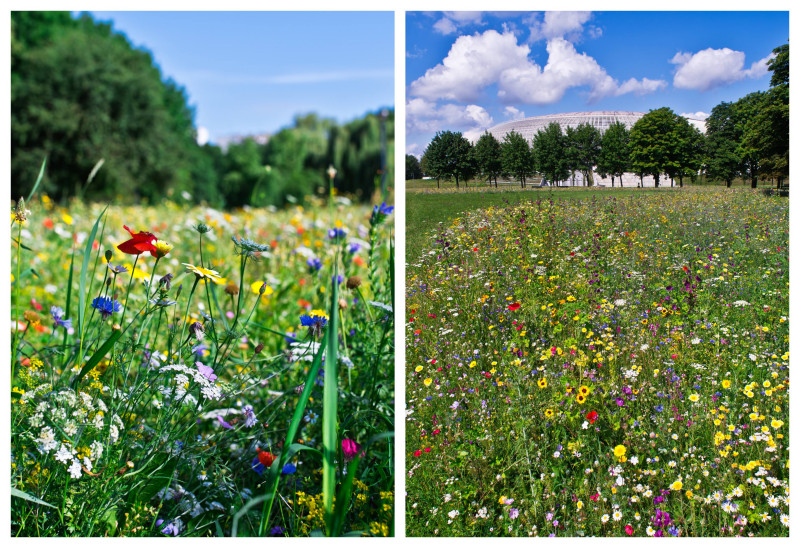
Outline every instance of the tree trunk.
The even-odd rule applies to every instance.
[[[751,187],[752,189],[756,189],[757,187],[757,178],[755,175],[751,180]]]
[[[614,175],[611,176],[612,184],[612,189],[614,186]]]

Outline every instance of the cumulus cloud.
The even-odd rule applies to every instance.
[[[705,120],[711,115],[702,111],[698,111],[693,113],[681,113],[680,116],[688,119]]]
[[[442,16],[433,26],[434,30],[439,33],[445,35],[454,34],[462,27],[469,25],[479,25],[483,24],[483,12],[455,11],[449,12],[443,12]]]
[[[759,78],[768,73],[767,62],[772,56],[771,55],[751,64],[750,68],[745,69],[745,56],[744,52],[723,48],[719,49],[707,48],[696,53],[678,52],[669,62],[678,66],[672,83],[676,88],[706,91],[736,82],[745,78]]]
[[[472,130],[481,131],[493,125],[493,119],[486,109],[475,104],[463,105],[448,103],[442,105],[420,98],[413,98],[406,102],[406,125],[408,133],[421,133],[435,131],[444,128],[451,130]]]
[[[525,118],[525,113],[516,108],[512,106],[506,106],[504,109],[504,114],[508,120],[520,120]]]
[[[530,28],[530,41],[533,42],[544,39],[549,40],[555,38],[559,38],[566,37],[572,41],[576,41],[580,37],[583,32],[585,24],[591,19],[592,13],[587,11],[581,11],[563,12],[551,11],[544,13],[541,20],[537,14],[531,17],[528,21]],[[602,34],[601,30],[591,26],[589,35],[596,36],[598,32]]]
[[[527,57],[530,51],[530,47],[518,45],[516,37],[510,31],[501,34],[494,30],[488,30],[481,34],[460,36],[452,46],[448,54],[441,63],[430,69],[410,85],[410,95],[433,99],[442,99],[463,102],[473,102],[478,99],[482,90],[489,85],[497,81],[501,73],[509,68],[527,63]]]
[[[640,94],[651,93],[666,86],[664,80],[630,79],[621,85],[614,79],[589,55],[577,52],[573,44],[561,37],[552,38],[547,41],[548,62],[542,67],[529,59],[530,47],[517,42],[516,36],[510,32],[499,33],[494,30],[458,37],[445,59],[411,84],[409,90],[410,95],[433,101],[441,99],[466,103],[477,101],[484,90],[492,84],[497,84],[499,98],[505,103],[545,105],[557,102],[570,87],[589,87],[588,102],[594,102],[605,97],[633,93]],[[578,19],[558,22],[557,29],[574,28]]]

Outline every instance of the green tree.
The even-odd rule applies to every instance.
[[[742,147],[755,153],[759,159],[759,169],[762,174],[776,177],[780,187],[782,179],[789,176],[789,52],[788,43],[772,50],[776,56],[768,62],[769,70],[773,72],[770,82],[771,88],[764,94],[760,107],[752,118],[746,119],[742,140]]]
[[[497,188],[497,178],[502,171],[503,167],[502,163],[501,144],[491,133],[485,132],[478,140],[473,148],[473,154],[475,161],[475,165],[480,174],[491,183],[493,178]]]
[[[15,49],[12,73],[11,136],[12,152],[12,197],[26,194],[35,180],[43,158],[48,156],[48,172],[42,187],[58,200],[73,194],[95,199],[136,199],[157,200],[169,190],[191,188],[192,156],[185,151],[196,146],[194,140],[193,114],[186,105],[183,91],[172,82],[164,82],[149,53],[132,47],[125,37],[114,32],[109,25],[94,22],[88,15],[68,24],[63,15],[13,12]],[[105,162],[88,188],[86,178],[101,158]],[[46,28],[35,28],[39,22]]]
[[[558,123],[552,122],[546,128],[538,130],[533,142],[532,151],[535,171],[541,174],[552,184],[556,184],[560,181],[566,180],[569,174],[569,170],[565,161],[565,138]]]
[[[616,121],[605,131],[601,138],[601,147],[597,162],[597,167],[599,174],[603,177],[611,175],[612,186],[613,188],[615,177],[619,177],[621,187],[622,185],[622,177],[625,172],[630,171],[630,152],[629,148],[630,137],[630,133],[626,127],[622,122]]]
[[[752,121],[757,119],[760,112],[766,107],[767,97],[765,92],[758,91],[748,94],[735,102],[735,118],[741,137],[738,142],[736,152],[742,161],[741,175],[745,178],[750,179],[752,188],[756,188],[758,179],[761,173],[761,162],[762,156],[758,141],[758,128]]]
[[[733,179],[740,175],[742,167],[742,160],[737,152],[738,146],[741,136],[742,127],[736,123],[736,109],[733,103],[723,102],[713,108],[710,115],[706,120],[706,127],[705,150],[707,172],[710,177],[724,181],[727,187],[731,187]]]
[[[406,154],[405,180],[421,179],[423,175],[419,160],[415,156],[408,154]]]
[[[427,157],[426,164],[432,175],[438,178],[453,178],[458,189],[460,180],[465,182],[469,176],[474,173],[473,159],[471,152],[472,145],[460,132],[440,131],[435,136],[424,152]]]
[[[533,162],[529,144],[525,138],[520,134],[512,130],[511,132],[505,134],[501,148],[502,168],[503,172],[510,174],[520,182],[521,188],[525,188],[526,179],[533,171]]]
[[[635,123],[630,132],[631,160],[635,172],[654,176],[656,188],[660,186],[660,176],[664,173],[677,173],[678,144],[676,139],[680,117],[667,107],[664,107],[650,111]]]
[[[599,131],[595,127],[588,123],[581,123],[575,129],[572,136],[572,145],[575,151],[575,168],[583,174],[584,183],[588,186],[593,186],[593,178],[592,174],[595,166],[597,165],[601,149],[601,136]]]

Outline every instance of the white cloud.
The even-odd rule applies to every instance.
[[[711,115],[702,111],[698,111],[693,113],[681,113],[680,116],[688,119],[705,120]]]
[[[458,30],[456,24],[451,20],[449,18],[443,17],[436,22],[433,26],[434,30],[440,34],[446,35],[455,33]]]
[[[770,57],[754,62],[749,69],[744,69],[745,59],[744,52],[724,48],[718,49],[708,48],[695,53],[678,52],[669,62],[678,65],[674,78],[673,84],[676,88],[706,91],[747,78],[760,78],[767,73],[767,62]]]
[[[632,93],[642,94],[651,93],[667,85],[662,80],[630,79],[621,86],[589,55],[577,52],[573,44],[560,36],[547,41],[548,60],[544,68],[529,59],[530,47],[517,42],[516,36],[510,32],[499,33],[492,29],[483,33],[458,37],[445,59],[411,84],[409,90],[411,96],[424,98],[430,101],[451,100],[465,103],[477,101],[484,89],[493,84],[498,85],[498,95],[503,102],[541,105],[554,103],[561,99],[567,90],[574,87],[589,86],[588,102],[594,102],[604,97]],[[576,23],[560,22],[560,29],[573,28]]]
[[[493,117],[482,107],[474,104],[470,104],[465,106],[452,103],[447,103],[439,106],[434,102],[427,101],[421,98],[413,98],[406,102],[406,126],[409,133],[422,133],[436,131],[443,129],[454,130],[467,130],[482,131],[493,125]]]
[[[516,108],[512,106],[506,106],[504,109],[504,113],[507,119],[512,120],[520,120],[525,118],[525,113]]]
[[[621,95],[627,93],[633,93],[638,95],[642,95],[655,92],[660,89],[667,87],[667,82],[662,80],[653,80],[646,78],[638,80],[631,78],[618,87],[616,95]]]
[[[529,20],[531,27],[531,33],[530,40],[533,42],[543,39],[549,40],[555,38],[567,37],[572,41],[577,40],[583,31],[584,24],[589,21],[592,15],[591,12],[582,12],[578,11],[566,12],[551,11],[545,12],[543,17],[540,21],[537,15]],[[598,31],[602,34],[602,31],[593,26],[590,30],[590,35],[595,35]]]
[[[646,79],[641,80],[631,79],[620,86],[594,59],[586,54],[577,52],[574,46],[563,38],[556,38],[548,41],[547,45],[548,59],[544,68],[528,60],[523,64],[503,71],[499,79],[499,95],[504,102],[512,102],[542,105],[555,103],[560,100],[569,88],[589,86],[590,90],[586,100],[591,103],[609,96],[617,96],[628,93],[647,94],[666,86],[666,82]]]
[[[455,100],[461,102],[475,102],[485,87],[497,81],[503,71],[512,67],[526,64],[530,48],[518,45],[515,36],[509,32],[501,34],[494,30],[488,30],[481,34],[460,36],[452,46],[448,54],[441,63],[430,69],[410,85],[410,95],[415,96],[436,99]]]
[[[451,11],[447,12],[443,12],[443,16],[433,25],[434,30],[440,34],[447,35],[456,33],[460,27],[471,25],[480,25],[484,24],[482,19],[483,17],[483,12],[475,11]]]

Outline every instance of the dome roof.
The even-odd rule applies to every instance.
[[[576,127],[583,123],[589,123],[602,133],[617,121],[621,122],[629,129],[641,118],[646,114],[642,112],[620,111],[596,111],[592,112],[580,112],[553,114],[531,117],[519,120],[504,122],[486,130],[501,142],[504,136],[512,130],[520,134],[527,140],[531,142],[539,130],[544,128],[553,122],[558,123],[564,131],[567,127]],[[687,118],[690,123],[704,133],[705,129],[705,121]]]

